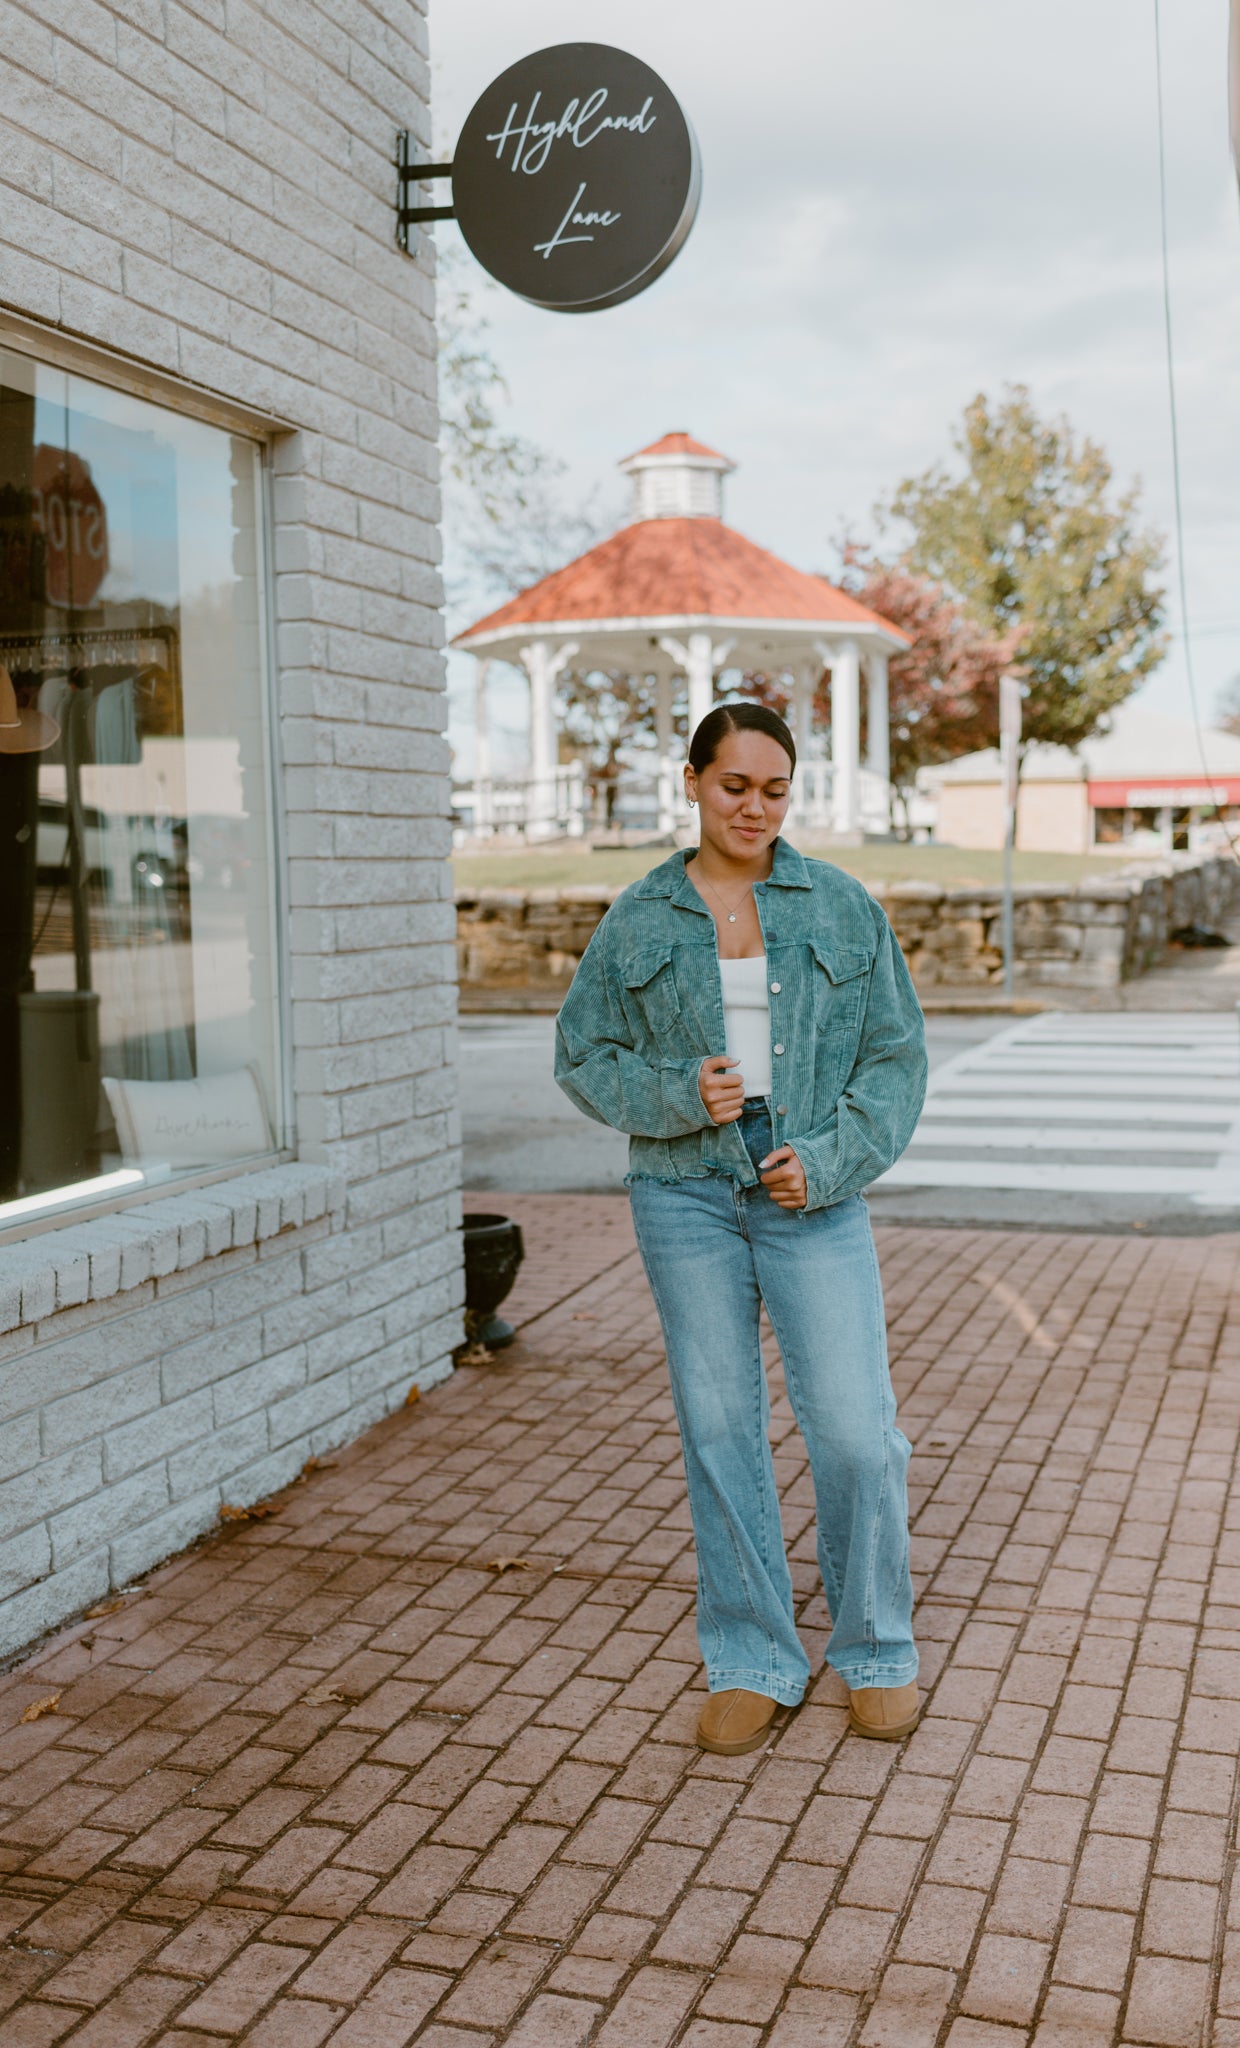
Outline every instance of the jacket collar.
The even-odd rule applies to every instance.
[[[664,897],[684,907],[709,915],[707,908],[688,875],[688,852],[678,851],[651,871],[635,888],[635,895],[641,899]],[[803,856],[780,836],[774,843],[772,872],[767,879],[768,886],[809,890],[813,885]]]

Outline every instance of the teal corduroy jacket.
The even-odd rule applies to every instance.
[[[769,878],[754,888],[769,970],[775,1144],[791,1144],[807,1173],[807,1210],[828,1206],[862,1190],[897,1159],[911,1139],[924,1099],[927,1068],[922,1013],[898,944],[881,908],[857,880],[828,863],[806,858],[779,838]],[[736,1126],[713,1124],[699,1094],[701,1060],[727,1050],[715,923],[685,870],[689,856],[678,852],[620,895],[590,940],[558,1018],[555,1075],[566,1095],[591,1118],[630,1135],[630,1176],[675,1181],[720,1171],[752,1186],[758,1178]]]

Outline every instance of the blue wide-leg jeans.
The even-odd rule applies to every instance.
[[[671,1183],[638,1177],[629,1189],[638,1243],[662,1325],[682,1442],[698,1561],[698,1634],[711,1692],[739,1686],[793,1706],[803,1696],[811,1666],[797,1634],[768,1432],[769,1404],[759,1345],[759,1310],[764,1302],[783,1358],[787,1389],[809,1456],[817,1507],[818,1557],[833,1624],[825,1656],[850,1689],[901,1686],[916,1677],[918,1659],[912,1636],[906,1476],[910,1445],[898,1428],[888,1367],[882,1293],[868,1210],[860,1196],[811,1213],[783,1211],[761,1185],[749,1189],[722,1173]],[[755,1165],[774,1147],[767,1106],[747,1102],[740,1130]]]

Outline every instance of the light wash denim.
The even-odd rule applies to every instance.
[[[638,1243],[663,1327],[683,1448],[698,1560],[698,1634],[711,1692],[740,1686],[790,1705],[800,1702],[811,1670],[797,1633],[768,1433],[768,1393],[759,1349],[759,1308],[764,1302],[783,1358],[787,1389],[809,1455],[817,1508],[819,1562],[833,1622],[826,1659],[850,1688],[901,1686],[915,1677],[906,1485],[909,1443],[897,1427],[887,1359],[882,1291],[867,1206],[858,1194],[817,1210],[784,1211],[762,1187],[718,1171],[676,1182],[638,1176],[629,1188]],[[769,1105],[749,1103],[737,1128],[752,1170],[773,1147]]]
[[[774,843],[772,873],[753,890],[768,964],[774,1086],[770,1100],[776,1144],[792,1144],[807,1174],[807,1211],[845,1200],[883,1174],[908,1144],[922,1107],[927,1077],[923,1019],[903,956],[881,907],[855,878],[826,862],[806,858],[781,838]],[[622,893],[594,932],[562,1008],[557,1029],[556,1080],[577,1106],[594,1119],[630,1135],[630,1171],[674,1182],[720,1171],[752,1186],[758,1177],[734,1125],[715,1126],[701,1099],[698,1076],[704,1056],[726,1053],[726,1032],[714,921],[685,868],[688,856],[680,851]]]

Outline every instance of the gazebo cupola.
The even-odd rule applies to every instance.
[[[687,517],[723,518],[723,480],[737,465],[684,432],[670,433],[617,465],[631,480],[630,522]]]

